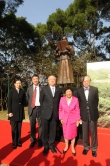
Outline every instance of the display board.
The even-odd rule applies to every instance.
[[[89,75],[91,79],[91,85],[92,85],[98,88],[99,94],[99,114],[100,116],[98,120],[98,126],[101,127],[106,128],[110,128],[110,61],[105,61],[107,62],[103,61],[105,62],[97,62],[91,63],[87,63],[87,75]]]

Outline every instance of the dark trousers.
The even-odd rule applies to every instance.
[[[44,119],[40,119],[42,120],[42,138],[43,144],[45,148],[50,148],[54,146],[56,134],[56,128],[57,122],[58,121],[54,120],[53,116],[48,120]]]
[[[30,117],[29,115],[30,125],[30,138],[31,142],[37,141],[36,140],[36,119],[37,117],[38,125],[38,141],[41,141],[42,139],[42,128],[40,116],[40,107],[35,107],[33,110],[32,114],[31,115]]]
[[[91,120],[89,112],[89,110],[87,110],[88,117],[87,121],[83,121],[82,123],[83,135],[83,144],[85,149],[88,150],[91,148],[92,151],[96,151],[97,147],[98,147],[97,132],[97,121],[95,121],[95,122]],[[89,134],[89,130],[90,129],[91,139],[92,143],[91,141],[91,145],[90,147]]]
[[[18,146],[16,145],[21,144],[21,133],[22,121],[10,121],[12,133],[12,142],[13,146]]]

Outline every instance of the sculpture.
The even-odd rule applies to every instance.
[[[74,55],[75,52],[72,46],[70,45],[68,45],[68,41],[66,37],[65,36],[61,39],[63,40],[61,41],[56,42],[57,47],[56,48],[55,57],[59,57],[60,58],[59,63],[58,73],[57,84],[63,84],[74,83],[73,72],[71,62],[71,56]]]

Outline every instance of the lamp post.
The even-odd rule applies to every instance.
[[[8,96],[9,98],[10,90],[10,74],[13,72],[10,70],[6,70],[8,83]]]
[[[10,90],[10,76],[8,72],[8,96],[9,98]]]

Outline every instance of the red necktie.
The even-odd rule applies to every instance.
[[[35,107],[36,95],[36,86],[33,92],[31,105],[31,108],[34,108]]]

